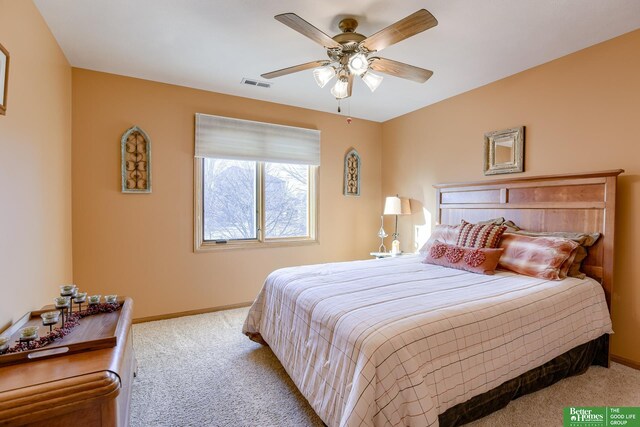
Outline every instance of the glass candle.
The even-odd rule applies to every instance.
[[[60,288],[60,295],[63,296],[70,296],[74,294],[74,289],[75,291],[76,285],[74,284],[68,284],[66,285],[61,285]]]
[[[36,326],[30,326],[23,328],[20,330],[21,338],[27,339],[36,337],[38,332],[38,327]]]
[[[2,354],[8,349],[9,345],[9,338],[1,336],[0,337],[0,354]]]
[[[41,316],[43,323],[44,324],[48,325],[49,324],[53,324],[58,322],[60,313],[59,311],[49,311],[51,312],[46,312],[41,314]]]
[[[81,303],[85,302],[87,296],[87,292],[78,292],[75,297],[75,302],[77,303]]]
[[[63,308],[68,306],[70,301],[70,297],[66,296],[62,296],[60,297],[56,297],[54,300],[56,309],[57,308]]]

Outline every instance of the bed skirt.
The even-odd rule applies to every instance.
[[[449,409],[438,416],[440,427],[450,427],[459,426],[481,418],[507,406],[509,402],[520,397],[547,387],[565,378],[584,373],[592,365],[608,366],[609,335],[605,334],[596,339],[576,347],[546,363],[502,384],[495,388],[472,398]]]

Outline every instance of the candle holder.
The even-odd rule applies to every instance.
[[[60,313],[59,311],[50,311],[41,314],[42,322],[44,326],[49,326],[49,332],[51,332],[54,324],[55,325],[59,321]]]
[[[381,244],[379,247],[378,251],[381,253],[386,253],[386,248],[384,244],[384,238],[388,236],[386,232],[383,227],[384,223],[383,216],[381,216],[381,226],[378,232],[378,236],[381,240]]]
[[[71,298],[68,296],[59,296],[61,297],[56,297],[54,300],[55,304],[55,308],[60,310],[60,313],[62,317],[62,325],[64,328],[65,320],[65,311],[68,307],[70,304]]]
[[[76,289],[76,285],[74,284],[68,284],[66,285],[61,285],[60,288],[60,295],[63,296],[72,296],[74,292],[74,289]]]
[[[9,338],[1,336],[0,337],[0,355],[5,353],[9,346]]]
[[[117,295],[113,294],[115,295],[106,295],[105,298],[105,302],[109,304],[117,304]]]
[[[27,326],[29,327],[22,328],[20,331],[20,336],[19,341],[23,342],[27,342],[32,341],[38,338],[38,327],[36,326]]]
[[[94,295],[90,296],[88,302],[89,306],[96,305],[100,303],[101,299],[102,296],[98,294],[96,295]]]
[[[75,298],[76,298],[78,291],[77,287],[74,287],[70,296],[71,302],[70,302],[68,310],[69,310],[69,314],[72,314],[73,312],[73,303]]]
[[[65,285],[60,285],[60,296],[64,297],[68,297],[71,301],[77,292],[77,288],[75,284],[67,284]],[[72,312],[72,302],[65,307],[69,312],[69,316]],[[64,324],[64,318],[63,320],[63,326]]]
[[[76,295],[74,300],[77,305],[78,303],[78,312],[80,312],[82,307],[82,302],[83,304],[86,300],[87,296],[87,292],[78,292]]]

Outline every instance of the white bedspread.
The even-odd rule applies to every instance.
[[[595,280],[570,278],[562,281],[548,281],[501,271],[490,277],[421,263],[417,255],[394,258],[285,268],[271,273],[250,310],[243,329],[247,335],[259,333],[272,349],[304,396],[324,422],[331,426],[438,426],[438,414],[546,362],[575,347],[612,331],[610,318],[601,286]]]

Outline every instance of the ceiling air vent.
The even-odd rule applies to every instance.
[[[265,88],[270,88],[272,85],[272,83],[261,81],[260,81],[253,79],[243,78],[241,81],[242,85],[243,84],[260,87]]]

